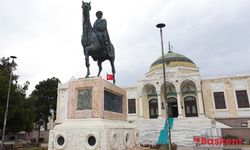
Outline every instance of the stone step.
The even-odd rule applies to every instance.
[[[223,124],[215,122],[215,124],[212,124],[213,120],[206,117],[193,117],[191,118],[175,118],[174,121],[173,129],[171,131],[173,143],[174,142],[177,144],[190,146],[194,145],[193,138],[195,136],[200,136],[205,133],[207,134],[206,132],[202,132],[202,131],[211,130],[211,127],[228,127]],[[136,126],[140,133],[139,134],[141,141],[145,142],[149,142],[153,143],[158,141],[159,134],[165,123],[165,118],[160,118],[162,119],[140,119],[132,123]]]

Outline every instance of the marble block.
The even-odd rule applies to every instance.
[[[59,85],[58,89],[57,108],[57,115],[56,124],[61,123],[68,119],[74,119],[95,118],[99,118],[117,120],[127,120],[126,94],[125,90],[105,80],[100,77],[95,78],[79,79],[72,79],[66,83]]]
[[[134,126],[129,123],[125,121],[115,120],[111,120],[96,118],[90,119],[78,119],[68,120],[62,124],[58,125],[52,130],[50,130],[48,148],[48,150],[130,150],[134,147],[139,144],[139,136],[138,131],[136,131]]]

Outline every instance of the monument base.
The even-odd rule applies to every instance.
[[[98,118],[92,118],[90,119],[77,119],[68,120],[61,124],[56,125],[54,129],[50,131],[49,138],[48,150],[128,150],[139,144],[139,136],[137,131],[136,131],[134,126],[125,121],[113,120],[104,119]]]
[[[125,90],[99,77],[94,78],[72,79],[66,83],[58,86],[56,126],[50,132],[48,150],[128,150],[133,148],[139,141],[138,133],[133,125],[129,124],[127,121],[127,115],[126,92]]]

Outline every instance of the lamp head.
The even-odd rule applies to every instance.
[[[10,56],[10,58],[14,59],[18,58],[15,56]]]
[[[165,24],[164,23],[160,23],[156,25],[157,28],[161,28],[165,27]]]

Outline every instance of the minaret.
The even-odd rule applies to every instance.
[[[170,42],[168,42],[168,49],[169,47],[168,53],[172,53],[171,49],[174,47],[170,45]]]

